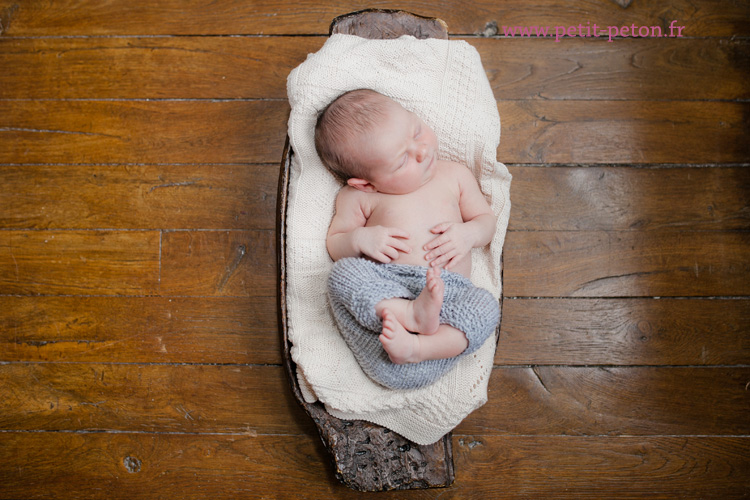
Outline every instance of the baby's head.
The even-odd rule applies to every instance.
[[[318,117],[315,130],[315,145],[318,153],[325,166],[339,179],[360,190],[399,193],[409,192],[428,182],[432,177],[438,149],[437,139],[432,129],[415,114],[408,111],[395,101],[377,92],[366,89],[358,89],[341,95],[325,108]]]
[[[358,142],[380,124],[387,115],[391,100],[378,92],[367,89],[359,89],[344,93],[333,101],[319,114],[315,129],[315,144],[318,154],[326,167],[340,180],[344,182],[351,178],[367,178],[367,172],[358,155]]]

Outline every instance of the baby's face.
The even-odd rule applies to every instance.
[[[428,182],[433,176],[437,159],[438,141],[434,131],[416,115],[408,111],[394,101],[390,101],[385,119],[373,130],[364,136],[353,146],[356,157],[368,173],[368,180],[374,191],[390,194],[404,194],[412,192]]]

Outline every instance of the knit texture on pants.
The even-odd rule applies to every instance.
[[[396,264],[379,264],[363,258],[344,258],[335,263],[328,281],[328,293],[333,313],[342,335],[365,373],[376,382],[391,389],[416,389],[434,383],[456,363],[459,357],[404,364],[396,364],[391,362],[379,339],[382,328],[382,320],[376,315],[375,305],[382,300],[393,298],[415,299],[425,286],[427,267]],[[471,354],[492,335],[500,319],[499,302],[486,290],[474,286],[469,279],[455,272],[443,271],[441,277],[445,285],[443,305],[440,314],[440,323],[449,325],[465,333],[470,345],[461,355]]]

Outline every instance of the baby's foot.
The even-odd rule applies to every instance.
[[[383,326],[382,333],[379,338],[391,361],[396,364],[402,364],[415,362],[419,361],[418,357],[419,353],[419,343],[418,336],[407,331],[397,320],[394,314],[387,309],[383,309],[382,320]]]
[[[426,276],[426,284],[419,296],[412,303],[412,310],[416,327],[415,331],[422,334],[429,335],[434,334],[437,330],[440,324],[440,312],[442,307],[445,287],[444,283],[440,276],[441,272],[440,268],[428,268]]]

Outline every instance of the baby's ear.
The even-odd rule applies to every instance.
[[[358,178],[351,178],[347,180],[347,184],[352,187],[363,192],[372,193],[377,191],[375,187],[368,181],[364,179]]]

